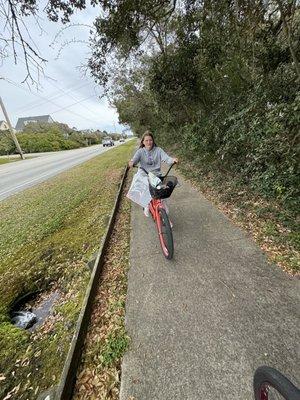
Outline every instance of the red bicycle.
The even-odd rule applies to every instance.
[[[172,193],[178,182],[177,178],[174,176],[170,176],[168,175],[171,169],[175,164],[174,162],[169,168],[165,175],[155,174],[158,179],[159,177],[159,184],[153,185],[149,180],[149,188],[152,199],[149,205],[149,210],[153,219],[156,223],[159,239],[163,254],[168,260],[172,259],[174,252],[174,247],[172,229],[168,215],[164,204],[162,200],[170,197]],[[149,177],[148,172],[144,168],[140,167]]]

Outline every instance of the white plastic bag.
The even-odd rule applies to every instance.
[[[162,182],[160,178],[153,173],[151,172],[149,172],[148,176],[149,182],[151,185],[151,186],[155,188],[159,186]]]
[[[128,198],[143,207],[147,207],[151,200],[151,194],[150,196],[148,177],[140,171],[138,171],[134,176],[129,190],[126,196]]]

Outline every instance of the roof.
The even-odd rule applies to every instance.
[[[1,131],[9,129],[9,126],[5,120],[0,120],[0,127]]]
[[[25,122],[29,123],[30,121],[35,122],[49,122],[49,118],[50,120],[50,122],[54,122],[51,116],[49,115],[40,115],[42,116],[37,116],[25,117],[19,118],[16,125],[16,130],[22,130],[25,124]]]

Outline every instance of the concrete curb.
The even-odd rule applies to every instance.
[[[110,218],[106,232],[101,242],[100,248],[97,255],[90,280],[85,296],[81,310],[70,346],[69,351],[64,366],[59,385],[52,390],[48,390],[39,396],[38,400],[68,400],[72,398],[73,391],[76,379],[77,370],[81,356],[91,314],[92,306],[104,262],[104,258],[111,234],[113,229],[116,216],[119,206],[121,195],[126,177],[128,172],[128,167],[126,167],[123,174],[121,182]]]

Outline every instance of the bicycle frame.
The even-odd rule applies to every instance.
[[[161,199],[152,199],[149,205],[149,210],[151,214],[154,221],[156,222],[158,230],[159,237],[163,236],[162,235],[162,231],[161,218],[159,218],[159,209],[161,208],[165,208],[163,203]],[[164,242],[162,241],[160,241],[163,248],[164,254],[168,253],[168,250],[164,244]]]

